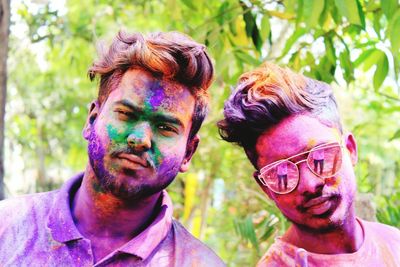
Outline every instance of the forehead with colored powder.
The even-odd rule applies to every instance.
[[[150,112],[166,112],[173,113],[178,116],[185,117],[189,117],[190,120],[194,110],[195,99],[187,88],[179,83],[163,80],[156,78],[146,71],[139,69],[131,69],[124,74],[118,87],[110,93],[111,101],[128,100],[145,111]]]
[[[340,140],[340,136],[335,128],[330,128],[323,124],[319,120],[307,115],[295,115],[287,118],[278,124],[265,131],[258,139],[256,145],[256,152],[258,156],[257,165],[260,167],[280,159],[292,156],[292,155],[306,151],[319,144],[337,141],[338,143]]]

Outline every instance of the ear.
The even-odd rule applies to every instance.
[[[82,132],[83,137],[84,137],[87,141],[90,135],[90,130],[96,119],[98,115],[99,111],[99,105],[97,100],[93,101],[92,101],[89,108],[89,112],[87,117],[85,125]]]
[[[358,153],[357,146],[355,138],[352,133],[346,133],[344,136],[344,143],[346,147],[346,148],[349,152],[350,158],[353,165],[354,167],[358,161]]]
[[[269,188],[263,185],[258,177],[259,173],[259,171],[257,170],[253,172],[253,177],[257,183],[260,187],[270,199],[274,201],[275,197],[274,199],[273,193]]]
[[[189,168],[192,156],[193,156],[198,146],[200,139],[199,135],[196,134],[193,138],[190,139],[187,145],[186,149],[186,153],[179,170],[181,173],[186,172]]]

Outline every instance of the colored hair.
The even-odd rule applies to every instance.
[[[256,142],[259,136],[266,130],[282,121],[283,119],[295,114],[306,113],[316,118],[329,127],[335,127],[342,133],[342,127],[336,102],[331,88],[328,84],[308,78],[300,74],[297,74],[286,68],[282,68],[276,65],[267,62],[256,69],[252,71],[245,73],[239,78],[239,82],[224,106],[224,119],[218,122],[220,136],[226,141],[235,143],[243,147],[252,163],[255,164],[256,156],[254,152]]]
[[[119,32],[108,49],[105,47],[99,47],[99,60],[95,61],[88,71],[89,78],[92,80],[99,76],[100,80],[98,95],[98,101],[100,106],[105,102],[111,91],[118,87],[124,73],[131,68],[139,68],[149,72],[155,77],[172,81],[179,83],[187,87],[195,98],[195,105],[192,120],[192,125],[190,133],[190,139],[197,133],[208,112],[208,101],[209,103],[208,89],[212,82],[214,72],[212,63],[209,56],[205,50],[205,46],[194,41],[189,37],[183,34],[177,32],[157,33],[152,33],[146,36],[139,33],[130,34],[123,32]]]

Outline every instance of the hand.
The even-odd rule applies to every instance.
[[[295,259],[295,267],[308,267],[307,251],[302,248],[298,248],[300,249],[297,249]]]

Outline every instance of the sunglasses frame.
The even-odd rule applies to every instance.
[[[343,158],[343,150],[342,152],[343,145],[338,142],[330,142],[313,147],[311,150],[307,151],[291,156],[287,158],[276,161],[265,166],[261,168],[257,177],[259,181],[260,181],[262,185],[268,187],[272,191],[277,194],[287,194],[295,190],[300,180],[300,173],[297,165],[305,161],[309,170],[315,175],[320,178],[325,179],[330,178],[336,175],[340,171],[341,165],[336,172],[328,176],[323,176],[314,171],[309,165],[308,160],[309,155],[314,151],[324,148],[340,147],[340,153]],[[294,187],[290,191],[284,192],[278,192],[271,188],[265,181],[263,177],[262,177],[264,173],[275,167],[285,161],[286,161],[295,166],[297,173],[297,181]],[[299,161],[295,162],[290,161],[290,159],[303,155],[308,153],[307,158]]]

